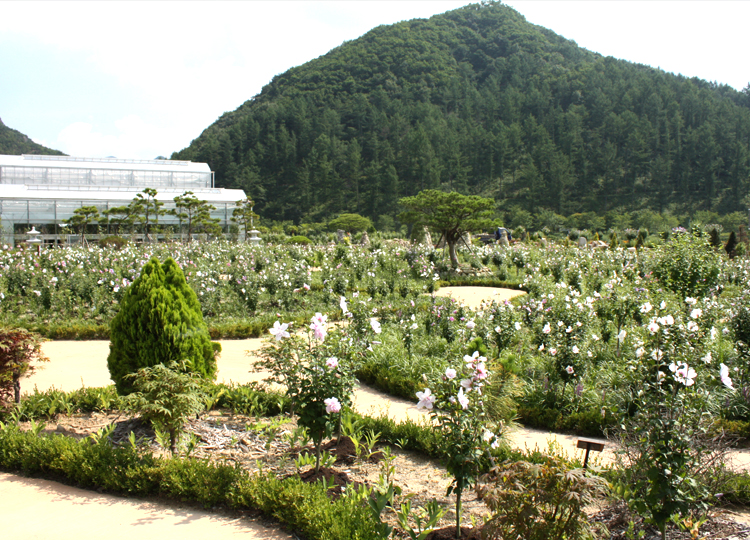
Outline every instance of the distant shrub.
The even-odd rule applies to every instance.
[[[710,290],[715,288],[719,281],[721,257],[710,246],[706,237],[699,237],[690,233],[683,232],[673,235],[669,241],[655,250],[652,262],[652,269],[655,276],[669,289],[683,297],[694,297],[698,298],[707,295]]]
[[[291,237],[286,240],[286,244],[290,244],[307,245],[312,244],[312,241],[308,238],[305,236],[297,235]]]
[[[106,248],[112,248],[118,251],[127,245],[128,241],[124,238],[119,236],[109,236],[104,238],[100,239],[99,243],[101,247]]]

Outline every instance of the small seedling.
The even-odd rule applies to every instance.
[[[191,453],[195,450],[197,446],[200,441],[200,439],[195,433],[191,433],[186,445],[185,456],[189,457]]]
[[[165,449],[170,449],[170,437],[168,432],[159,429],[155,429],[155,438],[158,445]]]
[[[43,422],[37,423],[33,418],[30,422],[30,430],[36,437],[45,428],[46,424]]]
[[[372,430],[368,430],[367,434],[365,436],[365,441],[366,451],[368,455],[368,458],[372,456],[375,452],[375,448],[381,435],[380,432],[376,433]]]
[[[407,497],[405,502],[401,503],[399,511],[395,511],[399,525],[408,535],[411,540],[424,540],[433,529],[437,523],[445,513],[445,510],[439,505],[435,499],[431,500],[423,507],[412,510],[410,497]],[[412,518],[417,526],[412,527],[411,523]]]
[[[300,454],[294,461],[296,467],[298,472],[304,467],[309,466],[313,466],[316,460],[314,455],[307,453],[303,454]]]

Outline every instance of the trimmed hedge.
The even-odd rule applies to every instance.
[[[297,478],[278,479],[267,473],[252,475],[240,468],[196,459],[158,458],[130,447],[113,447],[105,437],[84,439],[80,441],[61,435],[38,436],[31,432],[24,432],[12,425],[0,426],[0,468],[12,472],[45,477],[86,488],[94,488],[112,493],[136,496],[159,496],[174,500],[196,502],[207,508],[219,506],[235,509],[256,509],[277,519],[310,540],[367,540],[380,538],[373,532],[376,526],[367,505],[354,495],[331,501],[320,484],[306,484]]]

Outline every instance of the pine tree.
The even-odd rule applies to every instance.
[[[110,324],[110,353],[107,360],[110,373],[119,394],[129,394],[134,390],[131,381],[125,377],[141,368],[176,362],[187,372],[194,372],[207,379],[213,379],[216,372],[216,356],[220,350],[220,344],[211,342],[207,326],[203,320],[201,309],[197,296],[187,283],[182,271],[174,260],[169,257],[162,266],[156,258],[152,258],[143,268],[142,272],[124,294],[120,310]]]
[[[710,238],[709,242],[711,246],[718,249],[722,247],[722,243],[720,237],[719,231],[714,227],[709,234],[709,238]]]
[[[733,258],[735,254],[735,249],[738,244],[734,231],[731,231],[730,235],[728,239],[727,243],[724,248],[729,257]]]

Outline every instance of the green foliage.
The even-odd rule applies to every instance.
[[[121,249],[127,245],[127,239],[120,236],[108,236],[99,240],[99,245],[104,248],[111,248],[117,250]]]
[[[717,445],[709,434],[711,412],[707,399],[708,393],[696,385],[697,374],[695,360],[700,357],[700,342],[695,329],[686,330],[678,315],[675,319],[665,303],[654,315],[635,358],[629,362],[629,386],[638,407],[634,413],[623,411],[619,435],[620,449],[618,453],[619,481],[627,493],[628,504],[648,522],[658,527],[664,539],[667,521],[675,514],[686,515],[692,512],[705,510],[709,495],[708,484],[700,481],[700,474],[710,476],[706,465],[712,462],[714,449]]]
[[[426,189],[493,194],[512,226],[529,227],[532,214],[539,216],[539,225],[557,232],[562,216],[579,215],[568,227],[602,231],[622,223],[605,224],[604,214],[627,211],[649,212],[647,228],[655,232],[679,225],[660,218],[654,209],[719,209],[723,213],[743,211],[742,195],[748,192],[749,165],[746,146],[750,125],[745,95],[725,86],[599,55],[528,21],[511,7],[497,3],[468,5],[425,20],[406,21],[374,29],[316,59],[278,75],[254,98],[221,117],[174,158],[209,162],[219,187],[241,187],[258,201],[256,209],[262,215],[287,220],[316,222],[350,211],[387,224],[380,216],[396,217],[398,199]]]
[[[399,204],[407,210],[398,216],[402,222],[414,224],[418,226],[427,226],[440,232],[449,247],[451,262],[455,269],[458,265],[458,260],[456,252],[456,244],[466,232],[483,229],[491,225],[489,220],[495,208],[494,200],[477,196],[467,196],[454,191],[448,193],[436,190],[425,190],[412,197],[406,197],[399,200]]]
[[[121,394],[131,393],[133,386],[125,377],[143,367],[178,362],[186,371],[200,374],[204,378],[211,379],[215,376],[218,344],[211,343],[207,328],[203,320],[196,294],[187,284],[182,271],[173,259],[168,258],[163,265],[155,257],[144,266],[141,274],[126,291],[121,303],[120,312],[112,319],[110,353],[107,361],[111,376]]]
[[[207,201],[198,199],[191,191],[187,191],[182,195],[174,197],[175,208],[167,212],[178,218],[179,222],[179,226],[178,231],[182,239],[183,222],[184,223],[187,236],[187,241],[191,242],[194,233],[204,233],[212,234],[222,231],[218,224],[220,219],[211,217],[211,211],[217,209],[212,205],[208,204]],[[234,212],[243,211],[244,206],[240,205]],[[233,221],[236,215],[233,213]]]
[[[9,412],[8,416],[15,418],[20,421],[32,421],[42,419],[53,419],[56,414],[69,414],[99,412],[106,412],[114,410],[124,410],[124,403],[121,397],[117,395],[114,385],[97,389],[86,387],[69,392],[65,392],[53,388],[45,391],[39,391],[36,387],[32,393],[26,393],[22,398]]]
[[[99,210],[96,206],[84,206],[75,209],[72,216],[64,221],[65,224],[72,226],[73,230],[81,235],[81,243],[85,245],[86,241],[85,235],[88,227],[92,222],[98,221],[100,217]]]
[[[27,136],[18,131],[8,127],[0,120],[0,154],[9,155],[35,154],[48,155],[65,155],[64,153],[43,146],[33,141]]]
[[[227,408],[236,414],[242,414],[250,416],[275,416],[290,410],[292,401],[284,394],[267,390],[257,384],[251,383],[246,385],[217,385],[210,390],[216,397],[215,408]]]
[[[690,297],[700,298],[710,293],[717,285],[719,278],[720,257],[714,250],[710,249],[707,239],[686,232],[673,235],[669,242],[657,248],[654,255],[651,259],[651,267],[654,275],[662,281],[666,287],[685,298]]]
[[[482,459],[491,447],[499,447],[499,435],[494,433],[489,429],[494,427],[491,419],[486,416],[481,391],[489,374],[485,364],[487,360],[476,352],[472,355],[466,355],[461,363],[445,370],[441,378],[433,378],[430,387],[416,394],[419,399],[418,408],[424,407],[430,410],[430,417],[435,429],[441,436],[446,446],[450,451],[445,459],[447,472],[453,476],[453,480],[446,494],[456,493],[456,532],[459,539],[461,520],[463,491],[475,481],[480,471]]]
[[[231,221],[242,227],[244,230],[244,235],[243,240],[247,242],[248,234],[255,222],[260,216],[253,211],[255,202],[249,198],[236,202],[237,206],[233,211]]]
[[[358,214],[345,213],[332,220],[328,224],[328,230],[335,231],[339,229],[352,233],[364,231],[368,231],[373,229],[373,225],[371,220]]]
[[[275,337],[276,344],[269,343],[262,350],[262,359],[257,365],[272,372],[269,380],[286,386],[299,425],[307,429],[315,445],[316,457],[316,470],[320,469],[320,458],[321,444],[324,436],[331,434],[343,408],[350,406],[355,382],[353,365],[348,357],[336,358],[340,345],[347,340],[335,331],[328,335],[326,317],[318,312],[312,319],[310,327],[313,332],[307,343],[297,336],[292,336],[286,332],[288,325],[276,323],[271,331]]]
[[[24,433],[17,426],[0,424],[0,468],[31,475],[46,476],[85,487],[134,496],[157,496],[214,507],[221,505],[239,510],[256,509],[274,518],[310,540],[380,540],[374,532],[376,526],[360,493],[353,489],[337,501],[331,501],[320,484],[306,484],[297,478],[279,479],[266,472],[250,476],[240,468],[193,459],[158,459],[131,446],[113,447],[104,432],[80,441],[60,435],[40,436],[30,431]]]
[[[287,239],[286,242],[288,244],[305,245],[309,245],[313,243],[311,240],[305,236],[296,235],[298,236],[293,236]]]
[[[584,508],[608,492],[606,481],[581,469],[571,469],[558,458],[549,457],[541,463],[534,464],[524,461],[504,462],[482,477],[477,491],[492,513],[482,532],[483,538],[495,539],[520,538],[527,540],[546,540],[552,538],[562,538],[591,539],[596,537]]]
[[[734,231],[731,231],[729,237],[725,246],[723,246],[728,256],[732,259],[736,254],[736,249],[739,243],[738,242]],[[721,248],[721,244],[719,241],[719,245]]]
[[[136,373],[127,376],[135,391],[128,396],[127,401],[128,408],[140,414],[157,429],[167,431],[169,435],[170,450],[173,455],[177,452],[177,445],[182,428],[186,422],[204,409],[203,395],[204,389],[194,373],[184,373],[184,367],[173,363],[168,366],[159,364],[139,369]]]

